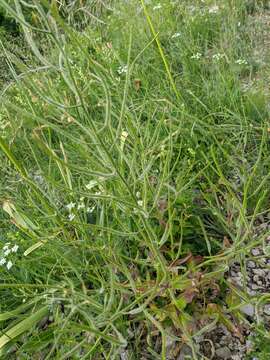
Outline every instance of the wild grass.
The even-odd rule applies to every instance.
[[[30,66],[6,50],[5,57],[15,81],[4,85],[1,94],[1,184],[0,193],[3,210],[0,214],[2,248],[10,243],[0,256],[7,261],[1,267],[1,328],[0,347],[2,357],[12,359],[116,359],[168,359],[168,342],[173,341],[177,350],[183,342],[191,347],[194,359],[202,359],[193,339],[220,321],[236,332],[235,324],[245,320],[239,311],[239,303],[267,301],[267,296],[251,298],[246,292],[235,289],[226,279],[225,275],[231,262],[237,260],[243,265],[251,248],[264,242],[265,232],[255,237],[257,220],[269,212],[269,113],[267,92],[244,85],[250,80],[260,76],[260,67],[252,58],[252,41],[246,29],[251,3],[244,0],[226,0],[219,4],[212,1],[162,1],[158,4],[151,1],[101,2],[66,2],[10,1],[0,0],[0,7],[19,23],[35,61]],[[264,5],[254,1],[252,9],[259,11]],[[5,251],[16,245],[20,248],[5,255]],[[267,331],[263,331],[263,338],[269,337]],[[6,268],[9,260],[13,267]],[[213,297],[214,288],[219,292]]]

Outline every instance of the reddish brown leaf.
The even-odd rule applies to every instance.
[[[193,263],[195,265],[202,263],[204,259],[204,257],[200,255],[195,255],[197,256],[193,256],[189,259],[188,260],[189,263]]]
[[[189,288],[188,290],[187,288],[183,294],[183,296],[185,300],[188,304],[191,303],[196,296],[198,292],[198,289],[194,288]]]
[[[167,209],[168,203],[166,199],[160,199],[158,202],[158,208],[160,212],[163,212]]]
[[[135,79],[134,84],[136,91],[139,91],[141,87],[141,80],[139,79]]]
[[[223,243],[223,248],[230,248],[231,246],[231,244],[227,236],[224,236]]]
[[[194,257],[193,256],[192,253],[190,253],[183,258],[175,260],[171,263],[170,267],[180,266],[180,265],[184,264],[190,260],[190,258]]]

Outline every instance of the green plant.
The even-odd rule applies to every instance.
[[[231,1],[224,1],[220,7],[210,1],[203,5],[199,3],[163,1],[159,4],[115,3],[99,12],[101,2],[94,2],[93,14],[97,20],[89,22],[79,1],[62,3],[33,1],[29,4],[18,0],[10,3],[0,0],[1,7],[18,21],[35,59],[31,64],[26,64],[13,54],[6,52],[6,58],[16,81],[5,88],[1,98],[1,115],[5,123],[0,136],[1,188],[2,210],[0,219],[4,232],[1,239],[3,254],[6,239],[14,246],[19,246],[15,260],[2,256],[3,282],[0,287],[3,336],[0,340],[2,355],[11,358],[28,358],[35,354],[46,359],[85,359],[118,358],[125,352],[132,358],[148,357],[165,359],[169,341],[188,344],[192,350],[194,359],[201,357],[200,350],[193,338],[219,320],[234,332],[238,328],[227,313],[240,313],[234,308],[240,304],[235,289],[223,278],[232,260],[245,261],[245,256],[254,245],[263,241],[263,236],[254,238],[255,221],[268,210],[269,192],[269,153],[266,95],[242,91],[242,79],[254,71],[248,62],[249,52],[248,39],[244,36],[235,37],[238,21],[245,21],[244,2],[239,0],[231,8]],[[33,22],[25,15],[30,5]],[[225,300],[227,293],[232,294],[230,302]]]

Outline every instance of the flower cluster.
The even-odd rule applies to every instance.
[[[154,11],[159,10],[163,7],[162,6],[161,4],[157,4],[157,5],[153,7],[153,9]]]
[[[237,61],[236,59],[236,64],[243,65],[248,65],[248,64],[247,60],[243,59],[238,59]]]
[[[215,54],[213,54],[212,58],[214,59],[212,60],[218,61],[224,57],[225,55],[226,54],[217,53]]]
[[[85,210],[87,214],[88,213],[92,213],[94,211],[95,207],[95,205],[91,207],[87,207],[84,202],[85,198],[81,196],[78,203],[72,202],[71,202],[65,206],[69,213],[68,215],[68,219],[69,221],[73,221],[74,220],[76,216],[76,212],[81,210]]]
[[[173,38],[171,39],[177,38],[181,36],[181,33],[179,32],[177,32],[173,34],[171,38]]]
[[[7,243],[3,246],[2,251],[0,258],[0,266],[6,266],[7,270],[9,270],[11,269],[13,265],[12,258],[12,254],[17,253],[19,246],[16,244],[12,246],[11,247],[11,243]]]
[[[217,14],[219,10],[219,6],[215,5],[214,5],[210,7],[208,11],[210,15],[211,14]]]
[[[128,69],[128,65],[122,65],[124,66],[119,66],[117,71],[119,75],[124,74],[122,73],[127,73]]]
[[[202,54],[198,52],[197,53],[192,55],[191,58],[192,59],[199,60],[202,56]]]

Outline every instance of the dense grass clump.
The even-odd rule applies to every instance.
[[[249,252],[255,245],[264,244],[266,230],[258,234],[257,227],[269,212],[269,95],[265,89],[263,75],[266,70],[254,55],[254,34],[249,32],[251,12],[263,11],[264,5],[243,0],[205,1],[82,1],[0,1],[1,13],[5,13],[24,39],[29,62],[3,45],[6,66],[13,78],[1,85],[0,122],[0,193],[2,208],[0,214],[1,320],[0,352],[5,359],[168,359],[169,344],[173,342],[175,355],[184,343],[191,348],[193,359],[201,359],[202,355],[194,339],[220,322],[239,335],[241,322],[246,322],[238,308],[251,300],[245,289],[238,289],[228,281],[226,275],[232,262],[237,261],[244,267]],[[255,334],[258,328],[261,338],[268,342],[269,336],[261,324],[253,324]],[[267,301],[267,296],[262,294],[251,301]]]

